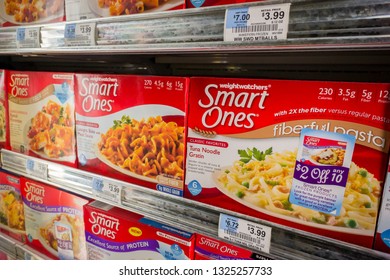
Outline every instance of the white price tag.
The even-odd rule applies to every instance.
[[[71,24],[66,24],[65,29],[64,35],[65,43],[66,46],[92,46],[96,45],[95,31],[96,29],[96,23],[69,23]]]
[[[234,8],[227,8],[225,15],[225,20],[224,41],[239,42],[270,41],[285,40],[287,36],[289,19],[289,15],[291,3],[287,3],[283,4]]]
[[[97,178],[93,178],[92,187],[94,196],[98,198],[102,198],[116,203],[119,204],[121,203],[121,196],[122,186],[117,183],[114,182],[106,179]]]
[[[44,163],[39,162],[29,159],[28,159],[26,163],[26,173],[33,176],[46,180],[48,179],[48,165]]]
[[[260,251],[270,253],[271,235],[272,228],[267,226],[262,225],[249,221],[224,214],[220,214],[218,233],[219,237],[229,241],[235,242],[242,245],[260,250]]]
[[[23,27],[19,27],[16,34],[17,38],[16,43],[17,41],[17,48],[40,48],[40,27],[31,27],[27,28]]]

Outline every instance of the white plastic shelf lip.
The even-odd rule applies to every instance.
[[[387,1],[355,1],[329,1],[320,5],[314,1],[267,1],[256,3],[249,3],[238,5],[229,5],[217,7],[176,11],[170,11],[162,13],[144,14],[89,20],[84,22],[93,21],[97,23],[97,31],[98,35],[97,44],[103,45],[130,44],[141,44],[138,48],[144,48],[144,44],[162,44],[174,42],[184,43],[194,41],[202,41],[202,34],[205,41],[213,40],[206,35],[212,35],[206,30],[210,28],[217,33],[213,41],[220,41],[223,31],[224,12],[227,7],[234,6],[240,6],[265,5],[286,2],[291,2],[290,31],[325,29],[325,27],[335,29],[345,27],[345,21],[352,21],[351,27],[363,27],[362,22],[365,18],[368,28],[378,19],[372,17],[388,16],[390,5]],[[63,40],[56,40],[58,36],[63,36],[65,23],[49,25],[42,28],[42,48],[56,48],[64,46]],[[165,38],[156,41],[126,40],[129,34],[133,34],[139,38],[145,38],[145,33],[157,38]],[[102,40],[99,44],[100,39],[105,34],[113,34],[114,31],[117,37]],[[187,32],[193,36],[184,37],[183,32]],[[198,34],[199,38],[194,39]],[[301,44],[309,43],[305,41]]]
[[[51,258],[35,250],[24,244],[17,244],[15,248],[16,248],[17,259],[22,260],[51,260]]]
[[[129,190],[128,188],[124,188],[123,193],[123,200],[127,203],[130,201],[137,201],[135,202],[146,204],[150,206],[163,211],[167,211],[171,213],[175,213],[184,217],[188,217],[192,219],[195,219],[200,222],[206,224],[210,224],[218,225],[219,219],[219,213],[215,213],[211,212],[207,209],[203,209],[189,204],[184,205],[182,198],[180,201],[182,203],[177,203],[177,201],[171,201],[167,198],[163,198],[159,197],[155,194],[151,194],[147,193],[137,190]]]
[[[16,254],[15,247],[17,243],[11,238],[7,236],[2,233],[0,233],[0,250],[1,250],[12,256],[10,257],[16,258]]]
[[[27,160],[23,155],[12,152],[10,152],[2,148],[1,153],[2,154],[1,158],[3,166],[10,165],[16,166],[20,168],[26,168]]]

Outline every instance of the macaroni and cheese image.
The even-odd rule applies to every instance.
[[[322,150],[318,153],[314,155],[312,155],[311,159],[316,163],[318,163],[327,165],[342,166],[343,164],[345,154],[345,150],[344,149],[336,148],[328,148],[323,150]]]
[[[24,231],[25,227],[24,212],[23,203],[19,194],[14,191],[0,191],[0,223],[6,226],[11,229],[19,231]]]
[[[160,174],[172,178],[183,180],[184,152],[184,127],[172,121],[166,123],[161,116],[138,120],[134,119],[124,115],[121,120],[114,121],[114,125],[106,133],[101,135],[101,139],[98,145],[99,152],[103,157],[116,166],[120,167],[123,172],[131,172],[143,176],[154,179]]]
[[[30,148],[34,151],[44,155],[49,158],[53,158],[57,159],[63,157],[74,156],[74,120],[73,111],[70,105],[63,106],[51,100],[32,118],[27,134]]]
[[[295,151],[273,152],[270,148],[263,153],[254,148],[253,150],[239,150],[241,159],[235,161],[233,165],[226,168],[217,174],[216,178],[219,189],[230,197],[251,208],[261,212],[270,212],[274,215],[278,214],[301,222],[322,225],[330,228],[346,228],[354,230],[371,231],[375,229],[381,192],[381,187],[379,182],[371,173],[352,162],[350,168],[340,217],[334,216],[289,203],[289,196],[292,184],[295,163],[297,155]],[[248,154],[254,157],[249,158]]]
[[[55,17],[59,16],[63,13],[64,5],[64,0],[6,0],[2,2],[4,6],[0,9],[3,10],[7,16],[6,18],[12,22],[19,23],[28,23],[42,21]]]

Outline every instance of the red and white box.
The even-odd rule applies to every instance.
[[[390,253],[390,162],[388,166],[387,176],[385,181],[380,210],[376,234],[375,238],[374,249],[388,253]]]
[[[196,235],[195,250],[195,260],[269,260],[271,259],[263,256],[246,249],[230,244],[226,242],[197,233]]]
[[[117,75],[77,74],[75,79],[77,147],[79,168],[117,179],[181,196],[183,192],[185,143],[185,115],[187,88],[188,79],[175,77]]]
[[[54,259],[86,259],[86,247],[83,217],[83,206],[89,202],[89,200],[42,183],[26,178],[22,178],[22,195],[24,204],[26,223],[27,244],[38,251]]]
[[[3,26],[7,26],[39,24],[56,22],[60,22],[65,20],[65,9],[64,0],[36,0],[32,1],[26,0],[8,0],[0,2],[0,14],[1,22]]]
[[[6,71],[6,90],[8,98],[9,108],[10,144],[12,150],[18,152],[71,166],[76,168],[76,150],[75,135],[73,73],[37,72]]]
[[[137,214],[104,203],[99,201],[93,201],[84,207],[84,217],[88,255],[88,259],[93,260],[180,260],[188,260],[193,258],[194,235],[184,231],[149,219]]]
[[[0,70],[0,148],[5,148],[9,146],[8,116],[8,100],[5,89],[5,71],[7,70]]]
[[[67,21],[71,21],[94,18],[105,17],[119,16],[163,11],[183,9],[185,8],[185,0],[145,0],[140,1],[124,0],[116,0],[112,1],[104,0],[65,0],[66,17]]]
[[[186,0],[186,8],[197,8],[213,6],[227,5],[234,4],[241,4],[253,2],[261,2],[258,0]]]
[[[8,235],[17,240],[24,242],[25,240],[25,219],[23,202],[21,193],[20,176],[13,175],[4,171],[0,171],[0,232],[4,233]]]
[[[336,239],[372,248],[382,189],[381,183],[385,177],[389,148],[390,118],[390,99],[389,94],[390,84],[380,83],[358,83],[314,81],[268,80],[252,79],[211,78],[191,78],[189,100],[185,192],[184,197],[251,216]],[[290,203],[290,194],[297,157],[300,132],[305,127],[321,131],[352,135],[357,138],[352,155],[352,162],[345,178],[345,190],[339,216],[318,211]],[[327,196],[319,191],[319,199],[326,201]]]

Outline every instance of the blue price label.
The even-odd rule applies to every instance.
[[[76,38],[76,24],[66,24],[65,28],[64,37],[67,39],[72,39]]]
[[[26,33],[25,30],[26,32],[25,28],[18,28],[17,31],[17,41],[24,41],[25,39],[25,35]]]
[[[98,192],[102,192],[104,185],[103,180],[97,178],[93,178],[92,186],[93,190]]]
[[[239,219],[228,215],[222,214],[220,216],[219,228],[222,230],[224,230],[232,232],[237,232],[239,225]]]
[[[30,159],[28,159],[26,164],[27,168],[29,171],[33,171],[34,169],[34,161]]]
[[[235,28],[245,26],[247,26],[247,23],[250,18],[251,15],[248,13],[249,9],[248,7],[245,7],[241,8],[236,8],[228,9],[226,13],[226,28]]]

